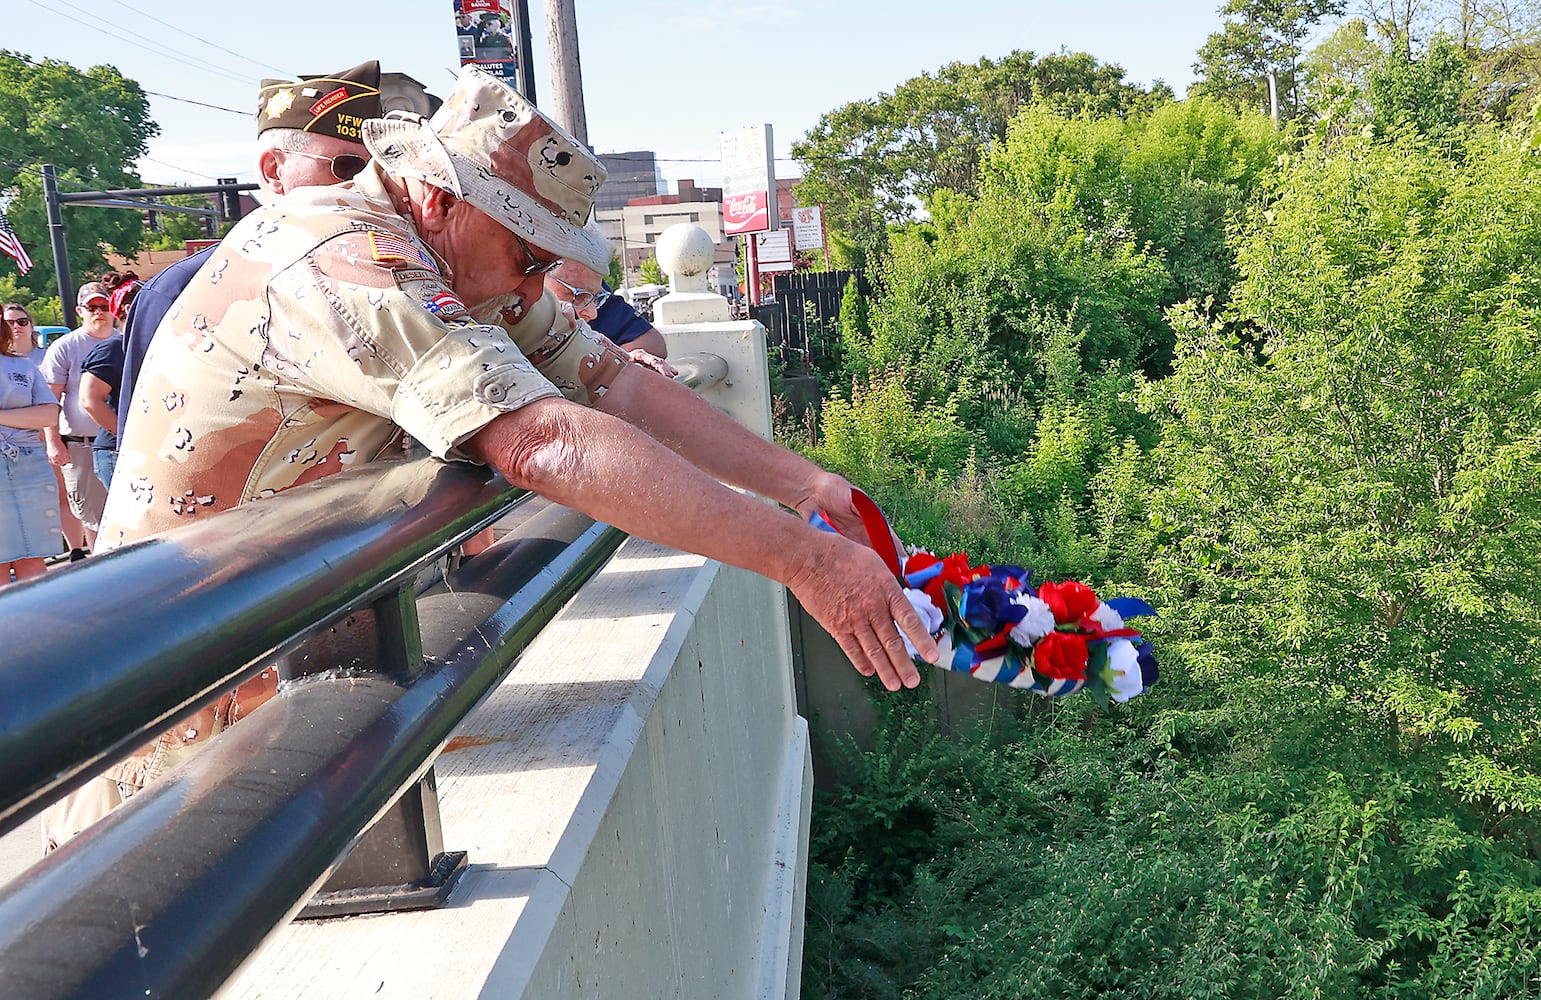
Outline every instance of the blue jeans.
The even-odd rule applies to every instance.
[[[93,449],[92,454],[93,467],[95,474],[104,488],[110,490],[111,481],[114,474],[117,456],[116,450],[98,449]]]

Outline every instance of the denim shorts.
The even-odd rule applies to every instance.
[[[59,516],[57,483],[43,447],[17,448],[15,459],[0,453],[0,465],[5,470],[0,482],[0,563],[26,558],[47,557],[60,553],[63,548]]]

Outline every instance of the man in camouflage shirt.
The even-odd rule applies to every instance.
[[[925,654],[935,646],[876,553],[843,537],[815,530],[803,518],[817,508],[855,529],[850,483],[736,425],[687,389],[639,365],[557,303],[544,289],[543,274],[567,258],[600,270],[610,252],[601,235],[585,225],[604,172],[596,158],[504,83],[470,66],[432,122],[394,117],[362,124],[373,162],[347,186],[298,190],[248,216],[230,233],[164,320],[153,342],[136,392],[98,545],[107,549],[395,452],[404,433],[441,459],[485,462],[512,482],[638,535],[763,573],[786,584],[840,642],[857,669],[894,689],[919,683],[895,622]],[[124,762],[112,775],[129,786],[155,775],[164,759],[220,728],[185,725],[161,738],[154,759]],[[795,518],[723,486],[723,481],[778,500],[805,516]]]

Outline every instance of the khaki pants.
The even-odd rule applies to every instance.
[[[66,442],[70,463],[62,471],[70,508],[86,529],[93,533],[99,529],[107,493],[106,488],[95,474],[91,442]]]

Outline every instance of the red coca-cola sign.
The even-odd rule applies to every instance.
[[[723,230],[726,235],[739,235],[769,230],[768,191],[755,191],[748,194],[725,196],[723,200]]]

